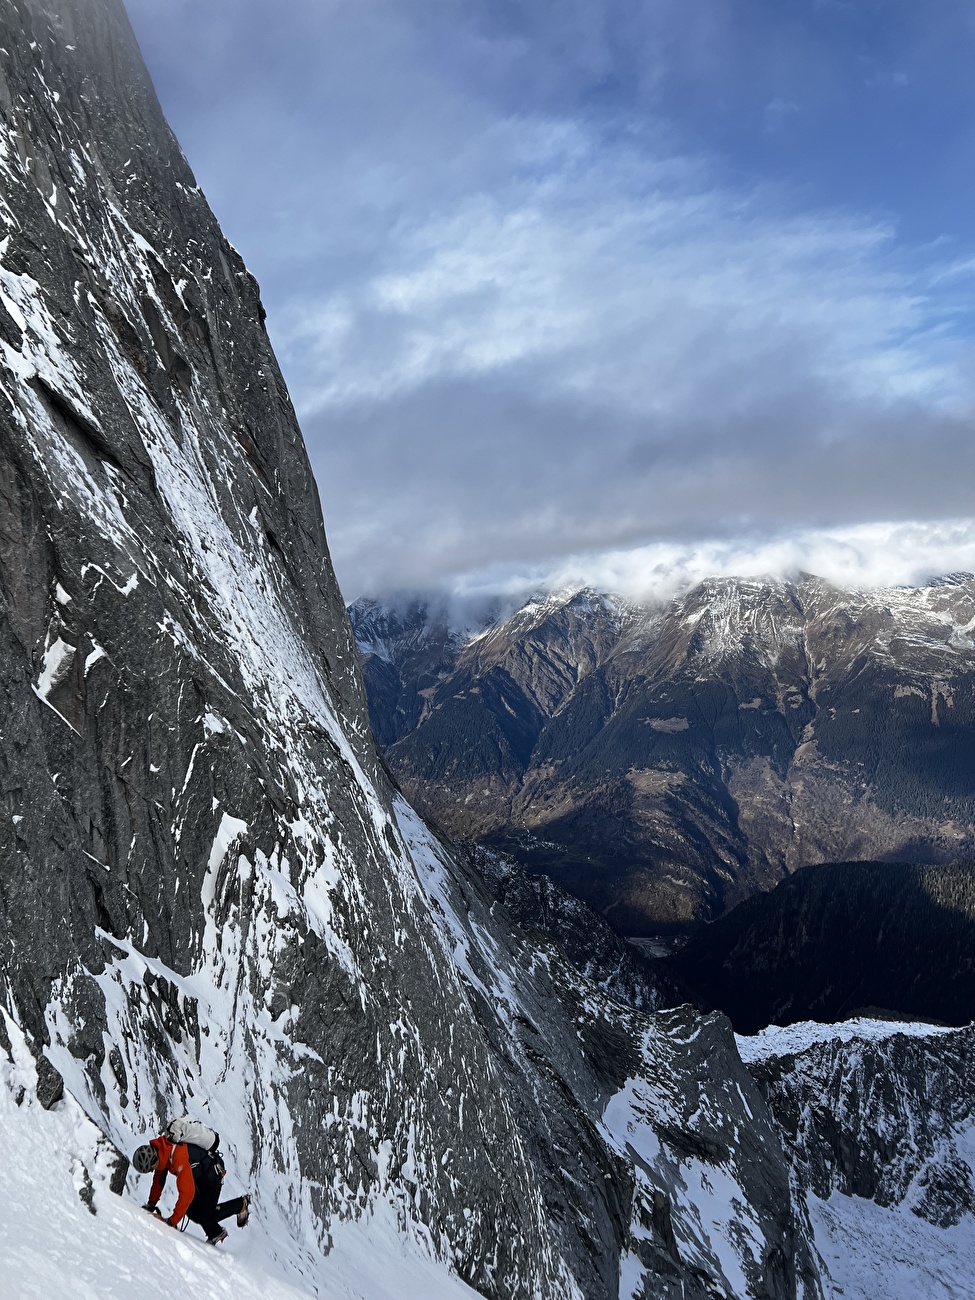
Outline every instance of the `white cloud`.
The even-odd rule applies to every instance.
[[[506,371],[531,365],[539,392],[594,400],[606,409],[697,420],[700,395],[718,385],[725,396],[742,399],[767,363],[779,367],[788,352],[789,380],[830,382],[848,399],[885,403],[911,396],[935,403],[969,401],[972,388],[931,291],[939,268],[908,269],[890,227],[840,214],[784,215],[770,192],[744,193],[710,186],[704,165],[683,159],[651,158],[627,146],[611,146],[566,123],[532,121],[513,134],[534,162],[530,173],[491,195],[475,194],[388,243],[382,269],[331,297],[295,300],[277,322],[291,373],[300,377],[299,406],[306,414],[358,402],[386,402],[438,381],[491,374],[504,384]]]
[[[330,543],[345,593],[459,581],[464,573],[554,571],[566,556],[623,554],[648,545],[720,559],[700,538],[794,538],[900,520],[945,520],[970,516],[975,466],[970,249],[940,224],[945,191],[916,186],[931,243],[909,248],[888,216],[811,205],[809,195],[875,195],[882,214],[904,201],[904,185],[876,188],[871,104],[895,113],[905,94],[864,100],[861,31],[844,5],[825,23],[762,5],[731,18],[724,0],[635,6],[622,0],[500,6],[488,0],[292,0],[129,2],[142,28],[157,43],[165,100],[219,215],[263,281],[270,330],[298,405],[325,506]],[[871,70],[905,70],[943,103],[970,84],[966,9],[953,1],[936,25],[903,0],[894,27],[870,48]],[[763,156],[787,164],[794,139],[798,174],[833,181],[794,192],[748,179]],[[911,175],[929,175],[918,131],[903,140]],[[741,560],[771,543],[749,541],[729,550]],[[845,183],[857,165],[871,174],[863,187]]]
[[[971,510],[970,473],[975,472],[971,348],[955,328],[957,275],[934,256],[908,255],[889,226],[837,213],[791,215],[769,190],[744,193],[708,184],[707,167],[693,160],[638,155],[629,145],[604,146],[570,125],[533,121],[511,135],[533,166],[498,192],[470,197],[389,240],[381,267],[330,298],[296,301],[277,327],[322,486],[339,571],[347,591],[417,585],[499,563],[543,564],[581,548],[599,552],[668,536],[755,535],[887,519],[956,517]]]
[[[843,589],[864,590],[919,583],[952,572],[975,572],[975,520],[963,519],[935,523],[917,522],[880,523],[828,530],[808,530],[755,539],[714,539],[685,544],[662,542],[632,548],[571,556],[553,565],[521,568],[496,566],[457,576],[444,589],[457,601],[478,604],[497,594],[516,602],[534,592],[587,587],[639,601],[663,600],[705,579],[717,577],[793,577],[801,573],[815,574]]]

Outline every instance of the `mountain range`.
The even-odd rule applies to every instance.
[[[592,904],[625,932],[636,935],[679,930],[715,916],[801,867],[820,862],[859,860],[945,863],[975,855],[975,578],[958,573],[915,587],[844,591],[819,578],[705,581],[668,601],[642,604],[586,589],[538,596],[509,615],[462,632],[432,600],[358,601],[349,609],[367,688],[372,726],[394,777],[415,806],[450,835],[495,845]]]

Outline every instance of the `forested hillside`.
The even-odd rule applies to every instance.
[[[839,1021],[855,1015],[878,1013],[958,1026],[969,1024],[975,1016],[975,864],[925,867],[890,863],[839,863],[804,869],[765,894],[747,900],[721,918],[695,932],[686,946],[663,964],[695,990],[703,1002],[727,1013],[738,1032],[751,1034],[769,1024],[788,1024],[800,1020]]]

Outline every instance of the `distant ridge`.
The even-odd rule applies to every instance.
[[[767,894],[751,898],[692,936],[687,946],[661,964],[684,981],[709,1005],[726,1012],[738,1033],[752,1034],[771,1024],[785,1025],[806,1020],[834,1022],[862,1014],[962,1026],[975,1019],[975,864],[929,867],[888,863],[843,863],[817,866],[800,871]]]

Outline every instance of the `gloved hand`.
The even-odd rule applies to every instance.
[[[155,1203],[147,1202],[142,1208],[157,1217],[162,1217]]]
[[[178,1228],[179,1220],[176,1220],[174,1216],[172,1216],[165,1220],[168,1225],[174,1228]]]

